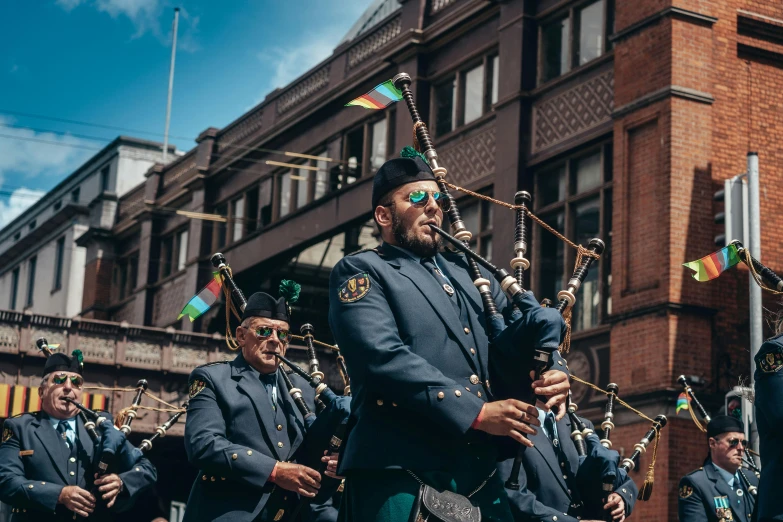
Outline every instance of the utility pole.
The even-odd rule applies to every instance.
[[[167,164],[168,146],[168,139],[170,122],[173,88],[176,52],[178,26],[179,8],[174,8],[173,33],[173,37],[171,55],[168,88],[167,107],[166,112],[164,138],[163,151],[163,163]]]
[[[747,152],[748,199],[748,231],[749,235],[748,246],[751,255],[757,259],[761,259],[760,208],[759,160],[757,152]],[[758,352],[763,340],[763,322],[762,317],[763,311],[761,289],[749,274],[749,290],[750,350],[750,386],[754,387],[755,356]],[[754,450],[758,453],[759,447],[757,423],[754,415],[751,431],[752,445]]]

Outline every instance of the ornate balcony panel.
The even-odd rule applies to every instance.
[[[378,50],[400,34],[401,30],[401,16],[398,14],[368,35],[364,36],[360,41],[348,50],[347,67],[349,71],[368,59]]]
[[[218,138],[217,149],[219,153],[223,153],[228,148],[232,145],[243,142],[247,138],[256,133],[263,125],[263,109],[258,109],[247,114],[245,118],[240,120],[239,122],[227,128]],[[234,155],[241,155],[239,154],[231,154]]]
[[[609,70],[578,84],[573,87],[550,96],[546,96],[536,102],[533,108],[533,128],[532,153],[538,153],[611,120],[611,116],[614,105],[614,78],[613,71]]]
[[[162,180],[163,192],[166,193],[181,185],[196,174],[196,156],[197,148],[194,148],[184,156],[180,158],[172,165],[163,172]]]
[[[118,201],[117,222],[119,223],[139,213],[145,207],[144,196],[145,185],[142,183],[124,196]]]
[[[163,346],[158,342],[142,338],[129,338],[125,349],[124,360],[123,362],[125,366],[139,368],[160,369],[162,360]]]
[[[277,114],[283,114],[327,86],[329,82],[329,78],[330,66],[327,64],[297,83],[280,95],[277,101]]]
[[[472,182],[483,177],[495,173],[496,132],[494,119],[477,128],[453,139],[438,147],[439,164],[448,170],[447,180],[452,183],[463,186],[468,185]]]
[[[155,294],[153,306],[153,316],[152,321],[155,326],[165,326],[173,323],[190,296],[184,297],[185,277],[181,275],[178,279],[165,283],[158,288]]]
[[[456,3],[459,0],[431,0],[430,5],[430,14],[435,14],[443,10]]]

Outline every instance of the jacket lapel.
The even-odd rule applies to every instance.
[[[572,476],[576,476],[579,464],[579,456],[576,447],[571,438],[572,429],[573,429],[571,422],[567,414],[561,420],[557,422],[558,437],[561,442],[561,449],[564,452],[568,462]],[[564,444],[562,442],[567,439],[572,441]]]
[[[542,427],[536,428],[537,434],[528,436],[529,440],[534,443],[534,449],[539,452],[550,470],[569,499],[571,498],[561,470],[559,464],[556,454],[555,454],[552,442],[544,432]],[[558,433],[559,439],[562,438],[560,433]],[[526,451],[530,451],[528,448]]]
[[[286,385],[279,373],[282,369],[278,371],[277,385],[279,394],[282,392],[281,399],[289,426],[295,426],[296,435],[290,446],[290,454],[292,455],[301,443],[303,439],[304,421],[302,416],[289,394],[286,391]]]
[[[80,481],[91,483],[93,477],[89,475],[92,470],[93,457],[95,450],[94,445],[95,445],[84,427],[81,416],[77,416],[76,420],[77,442],[77,448],[79,448],[79,457],[80,461],[84,462],[84,466],[80,466],[79,470],[84,469],[87,476],[82,477],[78,477]]]
[[[714,463],[711,461],[706,465],[704,467],[705,473],[709,480],[713,482],[715,488],[722,496],[726,496],[728,499],[730,508],[736,521],[743,522],[746,518],[743,513],[738,512],[738,508],[736,490],[731,488],[720,473],[715,467]],[[743,498],[743,504],[745,501]],[[744,504],[742,507],[745,508]]]
[[[409,279],[431,305],[433,309],[457,342],[462,350],[466,358],[473,368],[477,370],[469,354],[469,348],[465,343],[465,334],[447,294],[432,275],[428,272],[426,268],[397,249],[387,247],[383,250],[391,259],[391,264],[398,266],[401,274]]]
[[[279,459],[281,459],[280,454],[276,445],[272,443],[276,438],[271,398],[269,396],[260,380],[258,372],[251,368],[240,353],[232,363],[232,378],[237,379],[237,388],[248,397],[255,410],[260,427],[264,429],[267,435],[267,444]]]
[[[68,484],[67,465],[67,461],[69,453],[64,442],[56,431],[51,425],[47,417],[41,415],[31,424],[35,425],[35,434],[40,441],[44,449],[48,454],[52,462],[65,483]]]

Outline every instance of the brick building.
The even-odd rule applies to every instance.
[[[205,129],[193,150],[169,165],[150,168],[146,182],[119,199],[117,219],[110,231],[88,231],[78,243],[87,249],[83,318],[143,325],[157,331],[171,327],[194,344],[200,333],[222,332],[225,316],[215,309],[194,323],[175,320],[180,307],[211,277],[210,254],[222,250],[245,292],[275,288],[282,278],[294,278],[304,286],[295,321],[314,323],[317,339],[331,340],[326,315],[329,268],[344,254],[377,244],[369,208],[372,173],[411,140],[411,119],[402,103],[380,112],[342,106],[349,100],[403,71],[412,75],[415,96],[451,182],[509,202],[521,188],[533,194],[535,213],[581,244],[598,235],[609,247],[583,287],[574,315],[574,335],[568,364],[576,375],[602,386],[616,381],[622,397],[652,417],[663,412],[670,418],[658,449],[653,501],[637,504],[636,519],[675,520],[678,478],[699,465],[706,454],[704,439],[687,416],[674,417],[678,374],[703,376],[702,402],[715,413],[725,391],[749,374],[747,274],[742,267],[709,284],[694,283],[680,264],[714,251],[714,215],[722,206],[711,198],[724,179],[744,171],[747,151],[759,152],[761,168],[762,260],[780,270],[781,183],[783,126],[777,117],[783,102],[783,5],[767,0],[618,1],[614,0],[377,0],[330,57],[223,129]],[[513,213],[465,197],[458,202],[477,249],[502,266],[513,257]],[[574,252],[534,226],[528,286],[540,297],[553,298],[566,282],[574,263]],[[627,455],[647,428],[633,413],[618,410],[614,447]],[[601,417],[605,398],[577,384],[573,388],[582,413],[596,421]],[[201,350],[175,352],[192,364],[208,359]],[[188,212],[218,214],[221,220],[190,219]],[[632,475],[641,485],[650,455]]]

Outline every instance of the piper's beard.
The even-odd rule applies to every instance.
[[[392,232],[397,245],[405,249],[422,258],[429,257],[434,257],[440,249],[442,241],[439,235],[418,237],[413,230],[406,228],[399,216],[394,211],[392,214]]]

